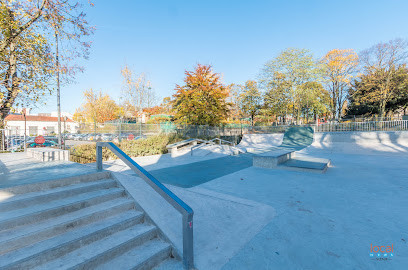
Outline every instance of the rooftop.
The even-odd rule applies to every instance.
[[[58,121],[58,117],[46,116],[26,115],[26,120],[23,115],[19,114],[9,114],[5,119],[5,121],[31,121],[50,122],[56,122]],[[61,121],[71,122],[75,122],[73,120],[68,118],[67,117],[66,121],[64,117],[61,117]]]

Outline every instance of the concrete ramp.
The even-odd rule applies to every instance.
[[[242,139],[241,141],[236,147],[240,149],[245,152],[261,152],[266,150],[275,148],[281,145],[283,141],[284,134],[282,133],[277,133],[273,134],[244,134]]]
[[[317,151],[322,151],[332,153],[359,154],[369,155],[398,154],[408,154],[408,131],[377,131],[373,132],[334,132],[316,133],[312,145],[303,151],[309,153]]]
[[[253,156],[253,166],[264,168],[282,168],[291,170],[295,170],[317,172],[325,172],[330,164],[330,160],[326,159],[321,159],[305,156],[300,158],[296,156],[295,152],[303,149],[309,146],[313,143],[313,139],[314,131],[312,127],[290,127],[285,133],[281,145],[270,150]]]
[[[314,131],[312,127],[290,127],[285,133],[284,135],[282,144],[279,146],[282,148],[288,148],[293,149],[300,150],[311,145],[313,143],[313,139]]]

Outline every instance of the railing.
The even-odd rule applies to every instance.
[[[196,145],[190,148],[191,155],[193,155],[193,150],[195,150],[203,147],[207,145],[215,145],[215,141],[218,141],[218,145],[221,145],[223,143],[229,144],[231,146],[235,146],[235,143],[225,140],[218,138],[214,138],[214,139],[207,141],[198,139],[196,139],[202,143],[197,145]]]
[[[365,131],[408,131],[408,120],[395,120],[391,121],[383,121],[361,122],[341,122],[343,123],[336,122],[317,124],[302,125],[268,126],[255,126],[251,128],[249,133],[284,133],[288,128],[296,126],[300,126],[305,127],[309,126],[314,128],[315,132],[342,132]]]
[[[223,143],[229,144],[230,146],[234,146],[236,145],[232,142],[218,138],[215,138],[209,141],[212,142],[218,141],[218,144],[221,145]]]
[[[408,120],[396,120],[392,121],[384,121],[362,122],[338,123],[327,123],[314,126],[316,132],[334,132],[357,131],[403,131],[408,130]]]
[[[183,201],[173,193],[160,182],[127,155],[121,149],[111,142],[98,142],[96,151],[97,167],[99,171],[103,169],[102,156],[102,147],[106,147],[114,153],[160,195],[179,212],[182,214],[182,224],[183,246],[183,264],[186,269],[194,269],[193,237],[193,210]]]

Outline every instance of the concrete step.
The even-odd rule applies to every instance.
[[[0,258],[0,269],[31,269],[40,265],[64,256],[68,253],[114,234],[119,231],[125,230],[135,226],[136,224],[140,224],[136,227],[146,227],[145,223],[140,225],[142,215],[138,212],[134,211],[129,211],[113,216],[106,219],[83,226],[76,229],[59,235],[54,237],[14,251],[3,254]],[[152,230],[156,230],[155,226],[147,226]]]
[[[119,232],[69,253],[64,256],[35,268],[37,270],[60,269],[58,270],[71,269],[95,269],[99,268],[108,269],[134,269],[128,266],[140,264],[150,259],[162,259],[162,257],[159,258],[160,253],[164,253],[165,257],[168,257],[171,249],[170,245],[157,239],[157,231],[154,226],[144,224],[140,224],[126,230]],[[130,254],[133,250],[137,250],[137,252]],[[130,255],[125,257],[125,255]]]
[[[65,186],[86,182],[90,182],[110,178],[110,172],[104,171],[105,172],[90,173],[74,176],[39,182],[36,182],[31,184],[27,184],[21,185],[5,188],[0,189],[0,194],[13,194],[11,195],[23,194],[45,190]]]
[[[101,220],[108,217],[133,209],[135,204],[132,200],[125,198],[119,198],[92,206],[84,208],[80,210],[50,219],[20,227],[0,232],[0,255],[13,250],[24,247],[57,235],[77,228],[77,227]],[[139,212],[141,216],[144,213]]]
[[[14,196],[0,203],[0,212],[15,210],[16,209],[30,207],[34,205],[49,202],[55,200],[59,200],[75,195],[83,193],[102,189],[106,189],[111,188],[116,186],[116,182],[111,179],[105,179],[92,182],[85,182],[72,185],[59,187],[37,192],[30,192],[25,194]]]
[[[31,207],[4,212],[0,212],[0,231],[3,230],[36,222],[82,209],[82,208],[91,206],[97,204],[123,196],[125,193],[122,188],[111,188],[111,189],[91,191],[59,200],[35,205]]]
[[[174,258],[168,258],[158,265],[155,267],[151,269],[156,270],[180,270],[184,269],[182,261],[178,260]]]
[[[124,269],[151,269],[155,266],[159,265],[162,261],[168,258],[171,254],[171,245],[157,238],[144,243],[143,245],[137,246],[125,253],[124,253],[117,257],[95,268],[99,270]]]
[[[314,172],[322,173],[326,172],[328,167],[330,166],[331,162],[329,159],[319,158],[310,157],[306,156],[298,156],[293,158],[292,158],[281,164],[278,166],[281,168],[289,170],[301,171]]]

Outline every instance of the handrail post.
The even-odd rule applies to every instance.
[[[194,268],[194,262],[193,241],[193,213],[189,213],[189,214],[184,213],[182,219],[182,223],[183,223],[182,227],[183,243],[183,262],[184,268],[188,270]]]
[[[102,145],[101,143],[97,143],[96,146],[96,157],[97,171],[102,171],[103,167],[102,156]]]

